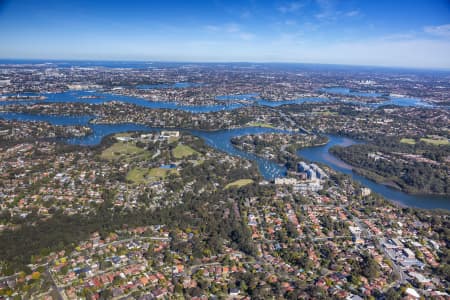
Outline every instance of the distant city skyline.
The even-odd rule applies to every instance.
[[[361,1],[351,0],[257,1],[253,0],[235,1],[79,1],[31,0],[15,1],[0,1],[0,58],[13,59],[102,60],[221,62],[285,62],[383,66],[422,68],[437,68],[450,69],[450,0],[424,1]]]

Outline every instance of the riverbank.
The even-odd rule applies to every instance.
[[[449,186],[448,169],[446,161],[450,148],[445,145],[436,145],[423,142],[414,143],[405,143],[402,139],[391,137],[387,138],[379,137],[374,140],[363,144],[353,145],[347,147],[335,146],[329,149],[331,153],[343,161],[350,165],[355,172],[368,178],[376,182],[393,187],[409,194],[419,194],[429,196],[449,196],[448,184]]]
[[[352,171],[352,168],[340,160],[328,153],[329,148],[335,145],[350,145],[358,143],[357,141],[343,137],[328,135],[330,142],[323,146],[310,147],[302,149],[296,153],[312,162],[316,162],[323,163],[338,171],[352,176],[353,179],[368,187],[379,194],[390,200],[404,205],[430,209],[439,208],[450,210],[450,199],[447,197],[426,197],[410,195],[370,180]],[[287,170],[285,166],[281,166],[275,162],[235,148],[230,141],[234,137],[252,134],[271,133],[291,133],[288,131],[269,128],[255,127],[246,127],[241,128],[213,131],[191,130],[186,131],[203,139],[206,143],[214,148],[234,156],[238,156],[256,162],[263,177],[267,180],[286,176]],[[147,132],[159,130],[164,130],[165,127],[152,127],[136,124],[108,124],[110,125],[88,124],[92,116],[77,117],[36,115],[15,113],[2,113],[1,117],[7,119],[17,119],[21,121],[46,121],[52,124],[61,125],[88,125],[92,130],[93,134],[83,137],[71,138],[64,140],[70,144],[90,146],[99,144],[104,137],[111,134],[130,131],[138,131]]]
[[[388,179],[381,176],[371,171],[356,167],[351,168],[355,173],[365,177],[375,182],[400,191],[412,195],[421,196],[425,197],[429,196],[434,197],[445,196],[443,197],[450,196],[446,194],[432,193],[424,193],[417,189],[410,188],[403,186],[397,182],[396,182],[395,178]],[[345,162],[348,163],[350,162]]]
[[[441,209],[450,210],[450,196],[413,194],[409,194],[390,186],[379,183],[357,173],[352,166],[330,153],[329,149],[334,146],[348,146],[361,143],[360,142],[347,137],[332,135],[328,135],[330,142],[323,146],[302,149],[296,152],[298,155],[311,161],[325,164],[337,171],[351,176],[352,179],[369,188],[374,192],[378,193],[385,198],[398,204],[404,206],[428,209]]]
[[[328,138],[323,136],[299,134],[289,133],[285,134],[275,133],[264,133],[266,134],[254,135],[249,135],[234,137],[231,140],[232,145],[240,150],[251,153],[261,158],[271,160],[283,165],[288,169],[295,169],[298,159],[296,152],[299,149],[307,147],[315,147],[328,143]]]

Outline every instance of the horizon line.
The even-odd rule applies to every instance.
[[[163,60],[154,59],[156,60],[136,59],[117,59],[113,58],[105,59],[81,58],[6,58],[0,57],[0,61],[11,61],[15,60],[20,61],[27,61],[70,62],[124,62],[147,63],[176,63],[199,64],[293,64],[312,65],[335,66],[369,68],[378,68],[399,69],[429,71],[445,71],[450,72],[450,67],[422,67],[416,66],[384,65],[354,64],[332,63],[311,62],[279,61],[252,61],[238,60],[234,61],[232,60],[228,61],[212,60],[199,61],[179,60]]]

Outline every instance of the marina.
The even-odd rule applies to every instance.
[[[382,184],[377,183],[355,173],[349,165],[332,155],[328,152],[329,148],[336,145],[347,146],[357,143],[357,141],[344,137],[329,135],[329,143],[323,146],[305,148],[298,151],[298,155],[311,161],[323,163],[340,172],[350,175],[354,180],[371,189],[385,198],[401,205],[431,209],[443,209],[450,210],[450,199],[444,196],[412,195],[405,193]],[[236,149],[231,143],[231,138],[251,134],[274,133],[287,133],[288,131],[273,128],[251,127],[214,131],[207,131],[184,129],[180,129],[203,139],[205,143],[214,148],[234,156],[238,156],[255,162],[258,166],[261,175],[267,180],[271,180],[281,177],[285,177],[287,171],[285,167],[274,162],[252,154]],[[33,121],[45,121],[55,125],[80,125],[89,126],[92,130],[93,134],[81,137],[67,138],[66,143],[88,146],[98,145],[104,137],[113,134],[134,131],[148,132],[166,130],[166,128],[149,127],[144,125],[136,124],[93,124],[89,123],[93,116],[55,116],[39,115],[16,113],[0,113],[0,118],[10,120]]]

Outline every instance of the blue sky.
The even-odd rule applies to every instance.
[[[86,59],[103,60],[217,61],[294,62],[416,67],[435,68],[450,68],[450,0],[315,0],[281,1],[247,0],[235,1],[228,0],[132,1],[124,1],[0,0],[0,58]]]

